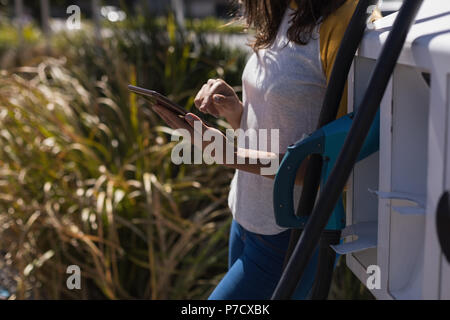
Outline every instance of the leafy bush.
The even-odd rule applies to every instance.
[[[186,21],[186,28],[197,33],[202,32],[214,32],[228,34],[232,34],[241,33],[245,31],[245,26],[241,23],[235,22],[231,24],[229,22],[211,17],[201,19],[191,19]]]
[[[211,46],[199,37],[185,37],[178,30],[170,17],[166,29],[162,30],[149,18],[144,26],[110,29],[111,35],[101,40],[83,32],[57,36],[53,47],[54,57],[41,57],[33,66],[3,71],[0,77],[0,222],[1,250],[8,252],[7,259],[19,272],[17,298],[101,298],[180,299],[205,298],[217,282],[226,265],[228,227],[231,219],[225,202],[232,171],[214,166],[174,166],[170,160],[172,142],[168,141],[171,130],[163,126],[158,118],[146,108],[146,102],[127,92],[126,84],[133,83],[171,94],[171,98],[192,109],[193,95],[208,78],[223,76],[231,83],[238,84],[246,54],[219,46]],[[84,281],[80,292],[66,290],[66,267],[73,264],[80,266]]]
[[[19,30],[0,15],[0,67],[12,65],[22,62],[20,58],[29,58],[33,56],[36,51],[41,51],[39,44],[42,37],[41,31],[32,24],[28,24],[24,26],[20,37]]]

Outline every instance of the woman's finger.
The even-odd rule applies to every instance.
[[[204,98],[203,105],[204,105],[208,108],[209,107],[213,104],[213,95],[217,93],[219,93],[219,89],[222,84],[222,82],[218,80],[214,80],[214,82],[211,82],[211,83],[207,91],[206,98],[205,100]]]
[[[194,132],[195,133],[191,136],[193,137],[192,143],[197,146],[202,148],[206,148],[209,144],[210,146],[211,141],[195,141],[195,135],[196,133],[200,133],[203,138],[204,136],[208,130],[211,130],[214,138],[215,142],[218,137],[222,139],[223,139],[223,143],[227,145],[228,141],[227,138],[219,130],[209,127],[197,116],[194,114],[190,113],[185,116],[186,121],[190,124]],[[196,123],[200,123],[201,125],[201,133],[199,130],[197,126],[196,127]]]
[[[189,124],[185,121],[184,117],[180,118],[180,116],[165,108],[159,106],[155,106],[154,105],[153,110],[159,114],[168,125],[174,129],[186,129],[190,131],[192,129]]]
[[[198,109],[204,113],[207,113],[215,117],[215,118],[219,118],[220,117],[220,113],[217,107],[212,103],[210,103],[206,104],[206,106]]]
[[[196,122],[200,122],[201,123],[202,131],[201,133],[204,134],[205,131],[210,129],[209,127],[205,125],[203,121],[197,116],[195,114],[189,113],[185,116],[185,118],[186,120],[191,127],[195,130],[195,124]]]
[[[230,106],[234,103],[235,103],[235,97],[222,95],[223,94],[214,94],[213,97],[213,101],[216,107],[221,108],[225,107]]]
[[[208,88],[204,98],[199,109],[201,111],[205,113],[208,113],[212,115],[217,118],[221,115],[213,100],[214,95],[221,92],[221,87],[223,87],[224,82],[219,79],[215,79],[217,80],[212,80],[208,81],[209,88]]]
[[[199,110],[202,105],[206,91],[209,87],[206,83],[205,85],[203,85],[199,92],[197,94],[194,100],[194,103],[197,108],[198,108]]]

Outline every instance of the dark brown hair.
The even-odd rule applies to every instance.
[[[243,16],[249,28],[255,29],[255,40],[251,45],[254,50],[268,47],[274,42],[285,12],[291,1],[289,0],[239,0],[238,2],[243,9]],[[324,19],[325,19],[342,5],[347,0],[295,0],[297,7],[291,17],[291,24],[287,35],[290,41],[303,45],[307,44],[312,39],[314,28]]]

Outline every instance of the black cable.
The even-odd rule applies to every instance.
[[[450,195],[448,191],[444,192],[439,201],[436,214],[436,224],[438,239],[441,246],[442,251],[448,262],[450,263]]]
[[[390,78],[402,49],[409,30],[423,1],[424,0],[405,0],[401,8],[372,74],[364,97],[357,110],[352,126],[336,163],[323,189],[304,230],[273,294],[272,299],[289,299],[294,292],[309,262],[314,250],[350,175],[368,133],[378,110],[381,101]]]
[[[315,280],[311,291],[310,300],[326,300],[328,297],[333,275],[336,257],[336,253],[330,245],[336,245],[340,243],[341,234],[340,230],[334,230],[330,231],[324,231],[321,236],[319,243],[318,261]]]

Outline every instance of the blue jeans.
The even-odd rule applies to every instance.
[[[290,230],[272,236],[261,235],[247,231],[235,221],[233,221],[230,232],[229,249],[229,269],[227,273],[209,297],[209,300],[266,300],[270,299],[280,278],[284,261],[290,238]],[[313,285],[317,261],[317,250],[316,250],[292,299],[306,299]]]

